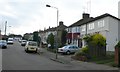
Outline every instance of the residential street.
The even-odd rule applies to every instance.
[[[0,49],[0,72],[2,69],[2,49]]]
[[[24,47],[23,47],[17,42],[16,42],[12,45],[8,45],[8,48],[6,49],[2,49],[2,69],[5,70],[116,70],[119,68],[115,68],[103,65],[99,65],[91,63],[76,61],[69,58],[71,57],[64,55],[66,56],[59,55],[58,58],[62,61],[64,62],[62,63],[56,61],[53,61],[52,58],[54,59],[55,55],[54,53],[49,52],[44,49],[40,49],[40,53],[39,54],[37,53],[38,54],[34,53],[27,53],[24,51]]]

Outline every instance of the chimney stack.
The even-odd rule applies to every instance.
[[[63,21],[60,21],[59,24],[59,26],[63,25]]]
[[[87,13],[83,13],[83,19],[88,19],[90,16],[91,15]]]

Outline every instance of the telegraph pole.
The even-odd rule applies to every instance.
[[[7,25],[7,21],[5,21],[5,34],[6,36]]]

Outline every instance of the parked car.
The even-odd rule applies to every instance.
[[[32,52],[36,52],[36,54],[38,50],[38,46],[37,42],[31,41],[27,41],[26,45],[25,46],[25,51],[27,52],[31,51]]]
[[[7,48],[7,44],[6,40],[0,40],[0,48]]]
[[[62,53],[65,54],[63,53],[68,54],[75,53],[76,51],[80,49],[80,48],[74,45],[68,45],[66,46],[61,47],[63,48],[58,48],[58,52],[61,53]]]
[[[23,40],[19,39],[19,43],[21,43],[21,41]]]
[[[7,44],[13,44],[13,40],[15,39],[11,38],[8,38]]]
[[[22,40],[21,42],[21,46],[25,46],[27,41],[28,40]]]

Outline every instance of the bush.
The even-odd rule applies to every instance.
[[[118,48],[116,47],[120,48],[120,40],[116,45],[115,47]]]
[[[105,56],[106,54],[106,38],[104,37],[100,34],[96,34],[98,33],[91,35],[87,35],[87,36],[83,38],[87,43],[87,44],[89,48],[89,52],[90,56],[94,56],[92,57],[96,56],[94,57]]]
[[[82,60],[83,59],[84,60],[83,58],[87,58],[85,59],[86,60],[91,57],[89,56],[88,52],[88,48],[89,50],[88,46],[86,46],[76,52],[75,55],[75,57],[79,57],[80,59],[78,60]]]
[[[88,48],[89,50],[88,46],[86,46],[84,47],[80,50],[84,53],[88,54]]]
[[[88,54],[88,46],[86,46],[76,52],[75,55],[76,56],[82,56]]]
[[[94,36],[92,37],[94,45],[98,46],[102,46],[100,47],[105,46],[106,46],[106,38],[104,37],[100,34],[94,34],[96,35],[92,35]]]
[[[86,54],[80,50],[76,52],[75,55],[76,56],[82,56]]]

